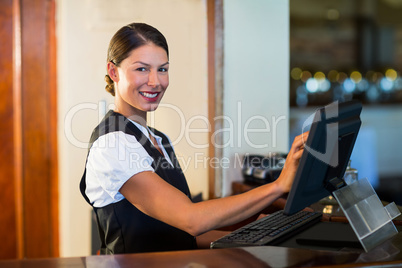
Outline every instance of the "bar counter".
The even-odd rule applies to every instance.
[[[301,248],[291,248],[279,246],[249,247],[241,248],[219,249],[210,249],[168,252],[114,255],[43,259],[35,259],[13,260],[0,261],[0,267],[5,268],[62,268],[84,267],[91,268],[114,267],[118,268],[133,267],[180,267],[193,268],[216,267],[398,267],[402,267],[402,255],[400,250],[402,247],[402,237],[399,232],[394,238],[373,250],[367,253],[363,251],[355,250],[327,251],[329,250],[316,250]]]
[[[354,235],[346,219],[339,209],[333,208],[330,215],[324,214],[322,222],[286,241],[276,246],[252,247],[221,249],[205,249],[182,251],[114,255],[74,257],[65,258],[7,260],[0,261],[0,268],[72,268],[79,267],[94,268],[159,267],[173,267],[194,268],[217,267],[325,267],[402,267],[402,215],[394,220],[399,233],[386,242],[369,252],[365,252],[362,248],[352,247],[331,247],[307,245],[301,245],[296,242],[299,237],[317,236],[319,229],[325,227],[325,233],[336,234],[347,232]],[[264,213],[270,213],[283,207],[285,200],[280,198]],[[247,191],[251,187],[244,184],[236,184],[233,190],[236,193]],[[314,210],[324,212],[322,206],[315,204]],[[243,222],[228,230],[232,231],[248,222]]]

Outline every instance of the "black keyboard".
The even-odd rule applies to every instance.
[[[242,227],[223,237],[211,243],[211,248],[220,248],[237,247],[252,246],[275,245],[282,242],[314,224],[320,221],[322,217],[322,213],[316,212],[300,211],[295,214],[289,216],[284,214],[282,210],[281,210],[267,216]]]

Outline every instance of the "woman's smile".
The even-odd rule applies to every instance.
[[[141,96],[143,96],[145,100],[146,100],[150,102],[154,102],[158,100],[158,96],[160,95],[160,92],[139,92]]]

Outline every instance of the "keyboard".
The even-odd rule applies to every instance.
[[[284,214],[282,210],[276,212],[251,223],[244,226],[221,238],[211,243],[210,248],[220,248],[239,247],[252,246],[275,245],[284,241],[320,221],[322,217],[322,213],[316,212],[301,211],[289,216]]]

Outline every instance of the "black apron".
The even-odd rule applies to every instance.
[[[181,230],[148,216],[140,211],[125,198],[119,202],[110,204],[104,207],[99,208],[93,207],[97,217],[99,234],[100,234],[101,245],[100,254],[106,254],[132,253],[196,249],[196,238]],[[153,159],[152,167],[159,176],[167,182],[178,189],[191,198],[189,189],[186,180],[176,157],[167,137],[162,133],[154,129],[151,129],[154,133],[162,138],[162,143],[171,160],[173,168],[168,162],[142,132],[135,125],[122,115],[113,111],[109,111],[103,120],[94,130],[91,136],[89,147],[101,136],[111,132],[121,131],[136,138]],[[88,198],[85,193],[86,185],[86,168],[80,183],[80,191],[87,202],[92,206]]]

